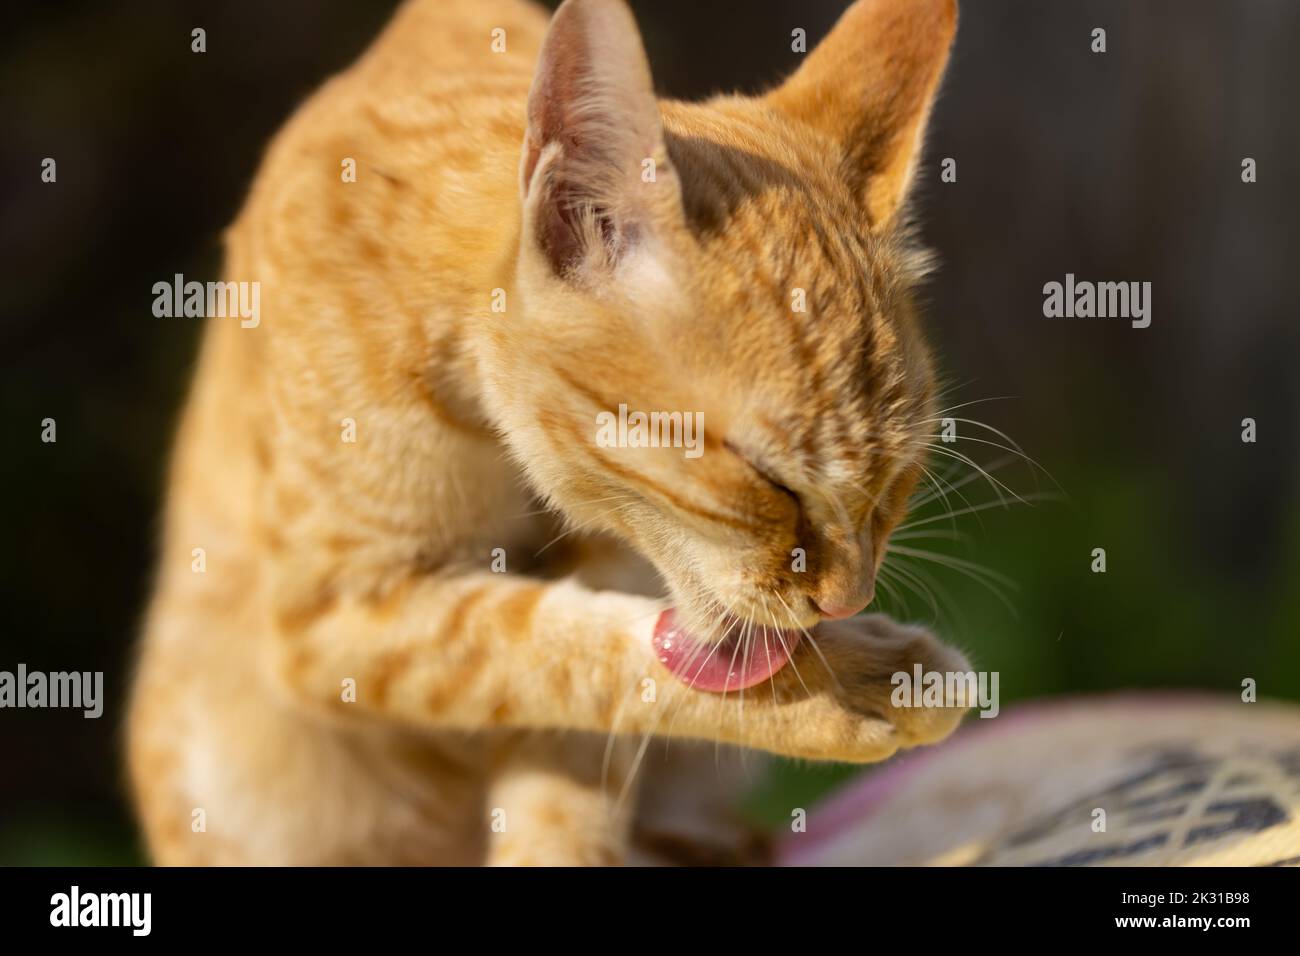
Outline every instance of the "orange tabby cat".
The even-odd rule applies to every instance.
[[[893,672],[966,670],[964,658],[921,630],[865,615],[886,542],[914,488],[933,410],[933,375],[910,293],[923,261],[910,246],[903,207],[956,24],[954,0],[859,0],[789,80],[765,97],[657,103],[636,26],[621,0],[568,0],[552,18],[520,0],[411,0],[365,56],[302,107],[271,147],[245,208],[228,234],[228,279],[260,283],[260,323],[211,317],[173,460],[163,553],[129,718],[130,770],[151,853],[159,863],[611,863],[625,859],[651,807],[624,790],[644,740],[678,739],[636,777],[649,792],[709,740],[700,789],[716,786],[715,742],[822,760],[870,762],[948,734],[961,708],[897,709],[890,704]],[[696,449],[600,441],[600,423],[644,410],[704,423]]]

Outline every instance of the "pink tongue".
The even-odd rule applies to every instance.
[[[656,624],[652,642],[658,660],[687,685],[699,690],[717,692],[746,689],[767,679],[784,667],[800,638],[799,632],[782,631],[760,626],[750,626],[746,640],[740,640],[744,631],[737,621],[718,644],[707,643],[692,636],[678,623],[675,611],[671,608],[662,612]]]

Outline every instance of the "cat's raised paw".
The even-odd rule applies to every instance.
[[[980,684],[964,655],[920,627],[897,623],[882,615],[867,615],[844,621],[823,623],[800,644],[788,666],[774,678],[775,698],[773,710],[779,738],[766,744],[767,748],[804,757],[852,762],[872,762],[885,759],[900,748],[936,743],[951,734],[978,697],[970,691]]]

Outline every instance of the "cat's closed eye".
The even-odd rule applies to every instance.
[[[748,454],[739,446],[727,438],[723,443],[725,449],[740,461],[747,469],[755,474],[773,489],[789,497],[802,514],[803,508],[803,502],[799,494],[783,482],[771,472],[769,468],[760,462],[755,455]]]

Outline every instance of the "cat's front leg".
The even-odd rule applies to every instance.
[[[508,574],[413,575],[378,594],[338,594],[323,582],[309,586],[286,576],[296,586],[275,591],[268,662],[274,684],[302,707],[344,719],[377,718],[415,726],[471,730],[506,729],[569,729],[605,733],[644,727],[636,706],[640,686],[658,667],[649,641],[663,602],[618,592],[589,590],[569,580],[546,582]]]
[[[478,730],[495,728],[564,729],[719,740],[806,758],[863,762],[884,759],[900,747],[938,741],[955,727],[964,709],[957,707],[894,708],[890,701],[894,673],[966,671],[965,658],[920,629],[901,626],[878,615],[818,626],[771,681],[742,694],[701,692],[671,674],[658,660],[651,639],[662,602],[617,592],[594,592],[569,581],[543,582],[507,575],[478,573],[455,576],[416,575],[381,597],[281,592],[273,616],[271,665],[277,685],[303,706],[340,716],[380,718],[417,726]]]
[[[606,866],[624,863],[636,794],[629,781],[636,758],[636,741],[593,734],[524,731],[507,735],[493,748],[487,793],[488,851],[486,863],[493,866]]]

